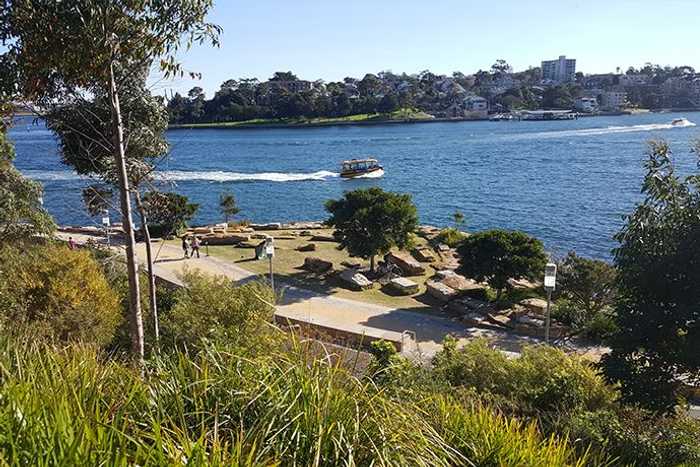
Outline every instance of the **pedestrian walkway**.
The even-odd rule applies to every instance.
[[[532,338],[476,327],[469,327],[450,319],[404,309],[398,309],[327,295],[280,283],[277,292],[280,297],[276,312],[277,316],[350,333],[386,339],[404,343],[404,352],[430,358],[441,348],[441,343],[446,336],[453,335],[462,343],[478,337],[486,337],[501,350],[517,353],[524,344],[538,342]],[[153,243],[153,252],[156,257],[154,268],[156,275],[176,284],[185,268],[195,269],[208,274],[223,275],[239,283],[257,279],[256,275],[236,265],[204,254],[199,258],[184,258],[181,248],[169,244]],[[145,245],[141,243],[137,245],[137,253],[141,261],[145,262]],[[83,243],[87,240],[86,236],[71,234],[76,242]],[[69,234],[59,233],[60,238],[67,240]]]

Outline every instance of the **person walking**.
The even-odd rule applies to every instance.
[[[194,235],[192,240],[191,249],[191,253],[190,257],[194,257],[195,252],[197,256],[197,258],[200,258],[200,252],[199,254],[200,245],[200,241],[196,235]]]
[[[189,238],[186,234],[182,238],[182,247],[184,254],[184,258],[189,258],[189,249],[190,245]]]
[[[69,249],[74,250],[77,248],[76,244],[71,235],[68,240],[68,245]]]

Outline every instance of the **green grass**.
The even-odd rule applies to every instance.
[[[171,128],[221,128],[254,127],[274,126],[283,125],[294,126],[346,124],[357,123],[377,123],[391,121],[421,121],[434,119],[433,117],[424,112],[411,109],[400,109],[390,113],[372,113],[358,114],[341,117],[318,117],[310,118],[302,117],[290,118],[264,119],[260,118],[242,121],[228,122],[220,122],[185,124],[177,124],[171,125]]]
[[[393,401],[367,380],[358,379],[342,368],[312,357],[297,344],[291,351],[251,359],[240,354],[209,349],[193,359],[179,353],[149,360],[144,375],[88,346],[54,347],[27,339],[21,342],[0,336],[0,462],[4,465],[213,465],[250,466],[294,465],[304,466],[375,465],[449,466],[458,465],[541,466],[580,466],[593,464],[587,454],[577,454],[569,440],[542,436],[535,425],[512,420],[479,406],[464,405],[446,396],[435,396],[419,401]]]
[[[360,262],[363,266],[369,267],[368,262],[359,258],[351,258],[345,250],[338,250],[336,242],[325,242],[311,241],[309,237],[299,237],[292,239],[275,239],[276,252],[274,263],[276,277],[288,283],[326,294],[372,303],[394,308],[407,308],[440,314],[439,303],[425,293],[425,282],[435,274],[435,269],[427,263],[422,263],[426,270],[425,274],[409,277],[419,285],[419,292],[411,296],[402,296],[394,294],[376,285],[373,289],[362,291],[349,290],[338,278],[319,277],[300,268],[304,263],[305,257],[318,257],[333,263],[334,269],[339,271],[345,268],[340,264],[344,261]],[[269,274],[269,260],[254,260],[254,249],[228,246],[211,246],[208,251],[212,256],[232,263],[251,272],[262,275]],[[296,250],[299,246],[314,242],[318,250],[311,252],[300,252]],[[263,232],[275,237],[288,235],[288,232],[280,231]],[[417,236],[416,246],[426,246],[428,241]],[[317,230],[315,234],[330,234],[333,230]],[[180,246],[176,241],[170,241],[172,245]]]

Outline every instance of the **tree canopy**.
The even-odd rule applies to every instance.
[[[54,231],[55,225],[52,218],[42,207],[42,188],[39,183],[24,177],[13,165],[14,155],[14,149],[5,132],[0,129],[0,243],[24,239],[34,234],[49,234]]]
[[[224,192],[220,194],[219,203],[220,209],[225,218],[225,222],[228,223],[229,219],[233,217],[241,211],[237,204],[235,197],[232,193],[228,192]]]
[[[150,191],[145,194],[143,199],[146,212],[151,223],[158,230],[165,236],[170,236],[177,233],[186,227],[188,222],[193,218],[199,206],[198,204],[190,203],[186,196],[171,192]]]
[[[677,391],[682,380],[688,383],[700,384],[700,252],[700,173],[683,179],[676,173],[668,144],[663,141],[652,141],[649,145],[648,157],[645,164],[646,174],[642,187],[645,198],[627,218],[624,226],[616,236],[620,246],[613,252],[618,274],[618,297],[616,301],[616,323],[619,329],[610,342],[612,352],[603,359],[609,380],[621,382],[621,390],[625,399],[658,410],[669,410],[676,405]]]
[[[403,248],[410,244],[411,234],[416,230],[418,223],[417,209],[413,203],[410,195],[383,191],[379,188],[374,187],[346,192],[340,200],[327,200],[325,208],[332,216],[325,222],[336,229],[335,234],[342,248],[346,248],[351,255],[370,259],[373,268],[375,255],[388,253],[391,248],[396,247]]]
[[[480,281],[487,281],[497,292],[499,300],[503,290],[508,287],[508,280],[525,278],[534,279],[542,276],[547,259],[542,242],[522,232],[496,229],[473,234],[466,238],[457,249],[461,256],[460,270],[466,275]]]

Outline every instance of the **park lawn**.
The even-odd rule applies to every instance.
[[[424,112],[411,109],[401,109],[388,113],[372,113],[358,114],[341,117],[320,117],[308,118],[304,117],[290,118],[274,118],[266,119],[260,118],[242,121],[183,124],[171,125],[171,128],[220,128],[253,127],[258,126],[263,127],[267,125],[286,125],[293,126],[316,125],[325,125],[349,123],[376,122],[404,120],[416,121],[433,119],[432,116]]]
[[[335,296],[396,308],[422,309],[421,311],[439,313],[439,302],[425,294],[425,282],[435,273],[435,269],[423,262],[427,272],[420,276],[413,276],[408,278],[419,284],[419,292],[411,296],[400,296],[383,289],[377,283],[373,289],[362,291],[349,290],[339,279],[333,277],[327,278],[319,277],[300,268],[307,256],[318,257],[332,262],[335,270],[343,270],[342,262],[348,260],[368,266],[368,262],[357,258],[351,258],[346,251],[337,249],[338,244],[334,242],[311,241],[309,236],[302,236],[292,239],[275,239],[276,253],[273,264],[276,279],[286,283]],[[209,246],[210,255],[229,262],[256,274],[269,274],[269,260],[255,260],[255,249],[230,246]],[[308,243],[316,244],[316,252],[298,252],[295,248]],[[261,232],[276,237],[287,236],[290,232],[280,231]],[[331,234],[332,230],[314,230],[313,234]],[[417,238],[417,246],[428,244],[424,238]]]

